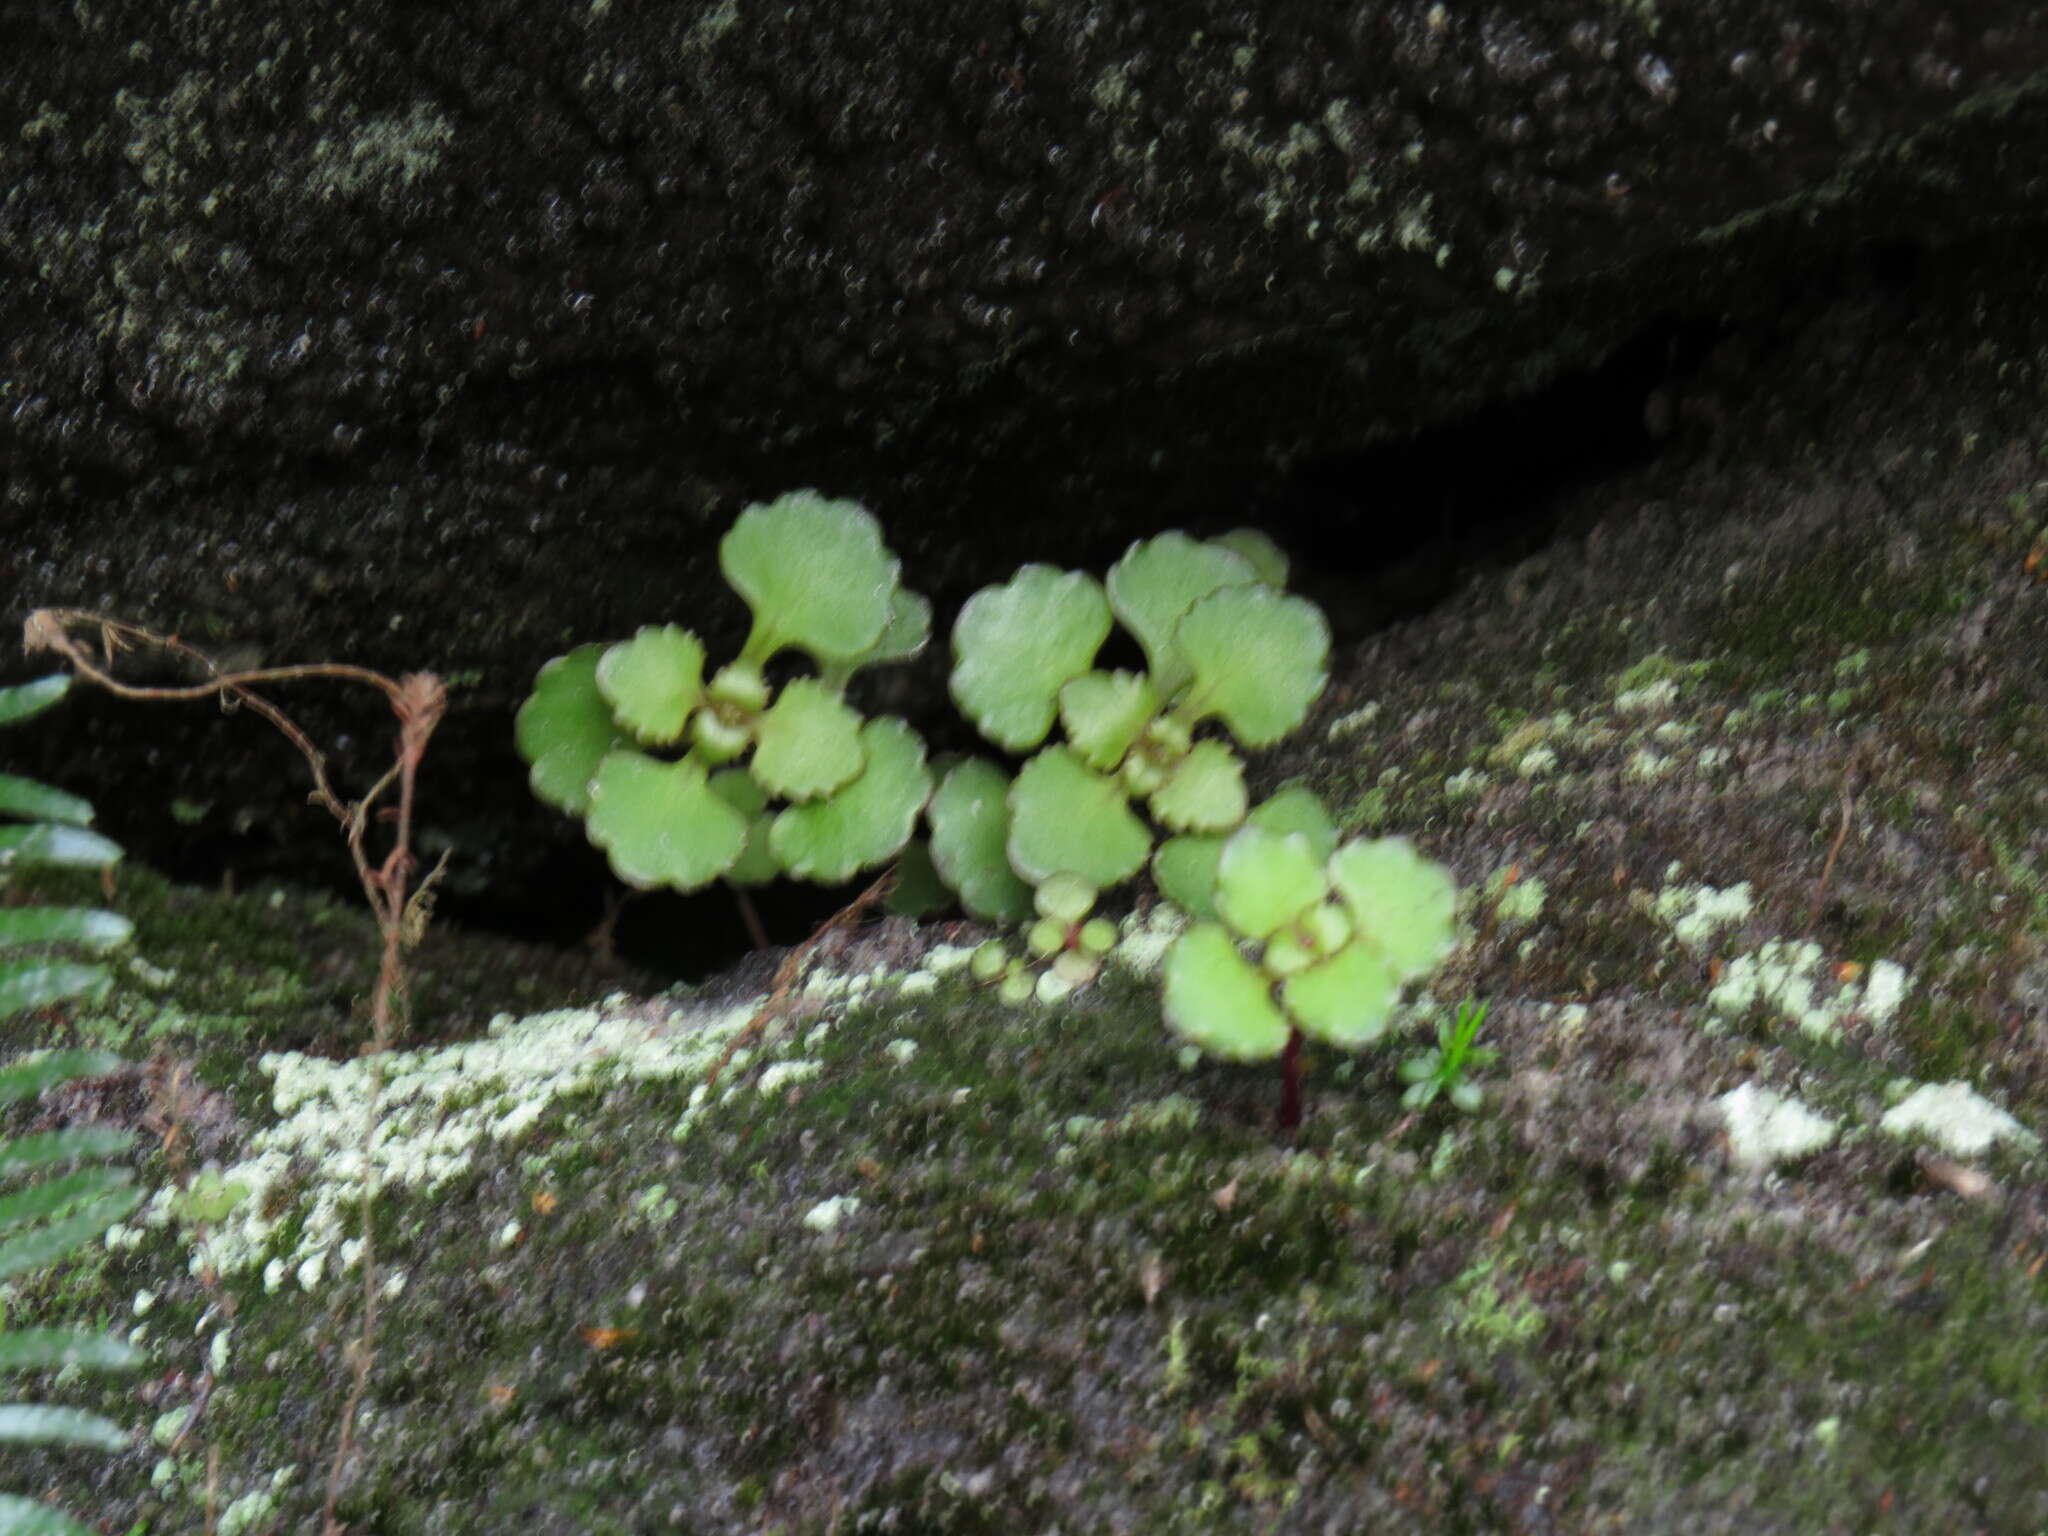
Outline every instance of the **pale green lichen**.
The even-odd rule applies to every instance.
[[[1799,1159],[1830,1144],[1837,1134],[1837,1123],[1811,1110],[1795,1098],[1785,1097],[1747,1081],[1715,1101],[1722,1115],[1728,1136],[1731,1159],[1737,1166],[1753,1170]]]
[[[703,1076],[753,1015],[750,1005],[709,1012],[679,1003],[664,1011],[632,1007],[620,996],[595,1009],[562,1010],[516,1021],[503,1014],[492,1021],[487,1038],[429,1050],[387,1052],[380,1058],[385,1077],[368,1165],[374,1190],[433,1190],[466,1171],[481,1145],[518,1138],[563,1097],[613,1081]],[[270,1053],[257,1064],[272,1080],[277,1123],[251,1135],[242,1160],[222,1174],[252,1192],[195,1242],[191,1264],[226,1276],[262,1264],[265,1289],[275,1291],[289,1274],[303,1290],[313,1290],[329,1272],[331,1260],[344,1270],[355,1260],[354,1207],[362,1193],[364,1117],[370,1104],[371,1058],[329,1061],[293,1053]],[[176,1191],[166,1188],[109,1239],[119,1247],[138,1244],[142,1228],[169,1224]],[[296,1238],[288,1252],[271,1250],[295,1202],[273,1204],[264,1197],[274,1186],[285,1187],[307,1174]]]
[[[1889,1024],[1910,982],[1906,972],[1892,961],[1878,961],[1865,979],[1852,969],[1828,992],[1822,979],[1825,956],[1817,942],[1772,939],[1754,953],[1735,956],[1724,967],[1708,998],[1711,1010],[1726,1017],[1740,1016],[1761,1005],[1774,1017],[1791,1019],[1805,1034],[1819,1038],[1831,1036],[1851,1017],[1876,1025]]]
[[[1899,1136],[1923,1135],[1956,1156],[1979,1156],[2000,1141],[2008,1141],[2028,1151],[2039,1149],[2040,1139],[2004,1110],[1989,1102],[1963,1081],[1952,1081],[1941,1085],[1921,1085],[1880,1119],[1882,1129]]]
[[[1751,887],[1746,881],[1724,889],[1707,886],[1680,886],[1668,883],[1653,899],[1651,910],[1681,944],[1697,951],[1712,942],[1718,931],[1745,921],[1752,911]],[[1666,869],[1666,882],[1674,881],[1682,866],[1674,863]]]
[[[834,1230],[845,1220],[858,1213],[862,1203],[858,1197],[846,1196],[835,1196],[819,1202],[806,1211],[801,1220],[806,1228],[815,1232],[828,1233]]]

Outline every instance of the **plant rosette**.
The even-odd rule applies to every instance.
[[[1309,833],[1248,824],[1230,837],[1220,851],[1214,879],[1214,919],[1196,923],[1175,940],[1164,961],[1164,1011],[1169,1027],[1208,1054],[1242,1062],[1280,1057],[1294,1032],[1350,1050],[1369,1045],[1383,1036],[1403,985],[1438,965],[1455,942],[1455,883],[1447,867],[1422,857],[1405,837],[1353,841],[1324,852]]]
[[[924,648],[930,631],[930,605],[900,585],[900,567],[873,516],[857,503],[800,490],[746,509],[720,543],[720,570],[754,616],[740,655],[707,678],[705,645],[679,625],[648,626],[618,644],[582,646],[544,666],[516,721],[515,735],[537,797],[585,821],[587,833],[627,884],[690,891],[719,878],[756,885],[781,875],[834,884],[894,857],[908,839],[932,789],[922,741],[894,718],[866,720],[843,697],[849,680],[861,667],[911,658]],[[810,658],[816,673],[772,682],[767,664],[789,650]]]
[[[1279,590],[1285,559],[1263,535],[1242,531],[1203,543],[1176,531],[1133,544],[1101,582],[1083,573],[1027,564],[1007,583],[980,591],[965,605],[953,630],[952,696],[983,736],[1006,751],[1033,754],[1013,778],[983,758],[957,765],[935,796],[929,818],[933,864],[973,916],[1023,922],[1031,912],[1030,890],[1063,875],[1101,891],[1131,878],[1152,854],[1155,825],[1173,834],[1221,838],[1245,820],[1249,801],[1238,749],[1271,746],[1300,725],[1327,681],[1328,624],[1315,604]],[[1143,673],[1099,669],[1096,656],[1118,622],[1137,641],[1147,660]],[[1197,734],[1213,723],[1230,739]],[[1132,807],[1142,801],[1151,824]]]
[[[1497,1051],[1473,1045],[1490,1005],[1468,1001],[1460,1004],[1455,1020],[1438,1024],[1436,1046],[1404,1062],[1399,1072],[1408,1085],[1402,1096],[1403,1106],[1415,1111],[1428,1107],[1441,1093],[1460,1111],[1475,1113],[1483,1099],[1483,1091],[1465,1076],[1469,1071],[1489,1065],[1498,1057]]]

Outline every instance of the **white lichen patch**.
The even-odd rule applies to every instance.
[[[1891,961],[1878,961],[1866,977],[1857,966],[1842,966],[1830,975],[1824,968],[1825,954],[1816,942],[1772,939],[1754,954],[1739,955],[1727,963],[1709,995],[1709,1007],[1717,1014],[1735,1018],[1761,1005],[1774,1017],[1792,1020],[1804,1034],[1821,1039],[1834,1034],[1849,1018],[1880,1025],[1890,1022],[1910,980],[1903,968]]]
[[[804,1226],[812,1231],[824,1233],[834,1230],[847,1218],[858,1213],[862,1203],[858,1197],[846,1196],[835,1196],[819,1202],[808,1210],[801,1219]]]
[[[1326,740],[1333,742],[1371,727],[1381,708],[1377,702],[1369,702],[1334,719],[1326,729]]]
[[[464,1173],[481,1148],[518,1138],[564,1096],[615,1082],[702,1077],[753,1015],[751,1003],[716,1012],[653,1014],[620,996],[595,1009],[556,1011],[516,1021],[504,1014],[493,1020],[486,1038],[434,1049],[384,1053],[385,1079],[366,1167],[372,1189],[429,1192]],[[365,1172],[364,1125],[370,1102],[372,1058],[334,1062],[290,1052],[262,1056],[258,1066],[273,1079],[273,1106],[281,1119],[251,1136],[245,1158],[223,1174],[252,1192],[195,1242],[190,1267],[228,1275],[263,1265],[266,1289],[279,1289],[290,1278],[307,1291],[349,1266]],[[132,1219],[134,1228],[169,1225],[175,1189],[165,1188]],[[273,1251],[273,1242],[295,1210],[305,1215],[289,1251]],[[108,1240],[123,1246],[141,1241],[141,1232],[116,1228]],[[268,1190],[303,1183],[295,1199],[270,1201]]]
[[[1706,947],[1720,930],[1747,920],[1752,910],[1751,887],[1747,881],[1720,890],[1709,886],[1667,884],[1653,899],[1651,910],[1658,920],[1668,927],[1679,942],[1695,950]],[[1681,867],[1674,863],[1666,870],[1666,882],[1673,880]]]
[[[2038,1148],[2040,1139],[2004,1110],[1977,1094],[1966,1082],[1954,1081],[1942,1085],[1921,1085],[1880,1119],[1881,1128],[1898,1136],[1924,1135],[1956,1156],[1979,1156],[2001,1139],[2029,1150]]]
[[[1675,703],[1678,693],[1677,683],[1669,678],[1664,678],[1638,688],[1629,689],[1618,693],[1615,702],[1617,709],[1631,713],[1644,713],[1660,711]]]
[[[1837,1133],[1836,1123],[1797,1101],[1746,1082],[1717,1100],[1726,1127],[1731,1159],[1738,1167],[1758,1169],[1799,1159],[1830,1144]]]

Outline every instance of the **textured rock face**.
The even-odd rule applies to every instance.
[[[1134,530],[1231,514],[1285,463],[1354,448],[1598,359],[1654,314],[1731,305],[1841,243],[1998,224],[2039,205],[2038,94],[2023,84],[2048,54],[2035,6],[1711,7],[1211,6],[1122,14],[1042,3],[981,9],[910,3],[829,14],[728,4],[646,9],[601,3],[420,13],[410,6],[48,8],[4,24],[9,133],[0,152],[0,584],[16,601],[96,605],[284,661],[324,656],[477,675],[436,750],[483,820],[500,827],[521,801],[503,722],[538,662],[569,643],[684,614],[716,631],[737,613],[711,603],[711,537],[747,499],[810,482],[875,503],[925,586],[949,597],[1033,554],[1096,564]],[[148,794],[224,800],[291,845],[297,796],[270,762],[211,761],[205,721],[157,717]],[[63,746],[77,782],[117,808],[137,749],[88,717]],[[375,705],[318,719],[328,735],[382,741]]]

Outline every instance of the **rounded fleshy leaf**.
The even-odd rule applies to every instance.
[[[591,781],[588,838],[607,853],[613,871],[627,884],[643,889],[665,886],[681,891],[695,890],[726,873],[738,859],[746,841],[746,817],[709,787],[705,767],[692,756],[668,764],[627,748],[606,755]]]
[[[1162,1012],[1169,1027],[1210,1055],[1243,1061],[1271,1059],[1282,1052],[1290,1032],[1289,1022],[1273,998],[1266,978],[1241,955],[1229,932],[1215,923],[1200,923],[1176,938],[1165,957]]]
[[[1073,874],[1102,890],[1118,885],[1142,867],[1151,849],[1151,832],[1132,811],[1118,783],[1090,769],[1064,747],[1053,747],[1040,752],[1022,767],[1009,793],[1011,822],[1007,843],[1010,866],[1029,883],[1040,884],[1056,874]]]
[[[877,642],[885,628],[899,580],[899,562],[886,548],[879,523],[860,503],[801,490],[747,508],[720,542],[720,565],[729,584],[748,602],[756,621],[742,655],[757,664],[787,646],[801,647],[823,663],[859,655]]]
[[[1163,896],[1194,917],[1216,919],[1215,892],[1217,870],[1227,837],[1219,834],[1189,834],[1172,837],[1161,843],[1152,860],[1153,877]]]
[[[1318,861],[1326,861],[1340,841],[1340,832],[1321,798],[1305,785],[1297,782],[1285,786],[1249,812],[1247,821],[1276,833],[1299,832],[1307,836]]]
[[[1223,743],[1212,739],[1196,742],[1187,756],[1174,766],[1163,785],[1149,797],[1148,805],[1155,820],[1175,832],[1224,832],[1244,821],[1249,803],[1240,759]]]
[[[1090,883],[1073,874],[1063,873],[1053,875],[1036,888],[1033,899],[1035,910],[1066,928],[1082,921],[1094,906],[1098,892]]]
[[[1222,589],[1196,603],[1180,621],[1175,637],[1194,675],[1181,709],[1191,719],[1219,716],[1240,743],[1251,748],[1270,745],[1299,727],[1326,683],[1330,628],[1319,607],[1306,600],[1258,583]]]
[[[1216,873],[1227,834],[1183,834],[1163,841],[1153,860],[1153,876],[1163,895],[1196,918],[1215,918]],[[1248,823],[1276,833],[1299,832],[1307,836],[1318,863],[1327,860],[1341,836],[1318,796],[1301,784],[1287,786],[1248,812]]]
[[[961,610],[953,632],[954,663],[950,680],[951,695],[985,738],[1010,751],[1024,752],[1043,741],[1053,722],[1061,689],[1068,681],[1088,671],[1112,624],[1109,602],[1100,583],[1084,573],[1060,571],[1045,564],[1027,564],[1008,583],[978,591]]]
[[[786,684],[755,728],[756,749],[750,765],[753,778],[770,796],[793,801],[810,801],[847,785],[862,771],[861,716],[834,691],[814,678],[797,678]]]
[[[929,641],[932,612],[930,602],[922,596],[899,586],[892,593],[888,615],[883,631],[873,644],[860,653],[845,657],[820,658],[822,671],[828,682],[841,686],[860,668],[908,660],[921,653]]]
[[[1281,986],[1281,998],[1288,1014],[1310,1035],[1349,1050],[1374,1043],[1386,1030],[1400,983],[1384,957],[1371,946],[1353,942],[1315,965],[1289,976]]]
[[[746,819],[746,838],[742,852],[723,877],[729,884],[746,887],[765,885],[780,877],[781,872],[769,848],[769,830],[773,817],[767,813],[768,796],[746,769],[729,767],[710,773],[708,781],[710,788]]]
[[[589,784],[604,756],[628,743],[596,681],[597,668],[608,646],[592,643],[545,663],[536,678],[533,692],[520,708],[514,725],[518,753],[531,765],[528,782],[539,799],[577,817],[590,810]]]
[[[1261,942],[1323,898],[1327,888],[1324,866],[1316,860],[1308,837],[1297,833],[1277,834],[1249,824],[1235,832],[1225,844],[1218,867],[1215,903],[1219,915],[1239,936]]]
[[[1447,867],[1421,856],[1405,836],[1348,842],[1330,858],[1327,874],[1361,930],[1354,943],[1369,943],[1383,955],[1397,980],[1405,981],[1434,967],[1452,947],[1455,937],[1456,883]]]
[[[932,789],[922,741],[901,719],[885,717],[867,722],[859,735],[866,766],[851,782],[829,796],[790,807],[774,818],[769,842],[778,863],[791,877],[833,885],[893,858],[907,842]]]
[[[678,741],[691,714],[703,698],[704,647],[693,633],[674,624],[642,627],[631,640],[614,644],[605,651],[596,668],[596,681],[617,722],[644,744],[666,746]]]
[[[1158,709],[1158,697],[1147,676],[1121,671],[1109,672],[1092,670],[1065,682],[1058,695],[1059,714],[1068,743],[1088,766],[1107,773],[1116,767]]]
[[[1289,571],[1289,558],[1268,535],[1255,528],[1237,528],[1217,537],[1209,542],[1225,547],[1246,560],[1253,568],[1259,580],[1273,587],[1284,587]]]
[[[1193,674],[1177,642],[1176,625],[1196,602],[1226,587],[1258,581],[1253,564],[1219,543],[1201,543],[1176,530],[1133,544],[1107,574],[1107,590],[1117,618],[1139,641],[1147,658],[1150,675],[1161,699],[1173,700]]]
[[[937,789],[927,810],[932,860],[939,873],[971,916],[1008,925],[1023,921],[1032,911],[1032,889],[1011,870],[1006,847],[1010,816],[1007,798],[1012,782],[1007,774],[987,759],[971,758],[954,766]]]

